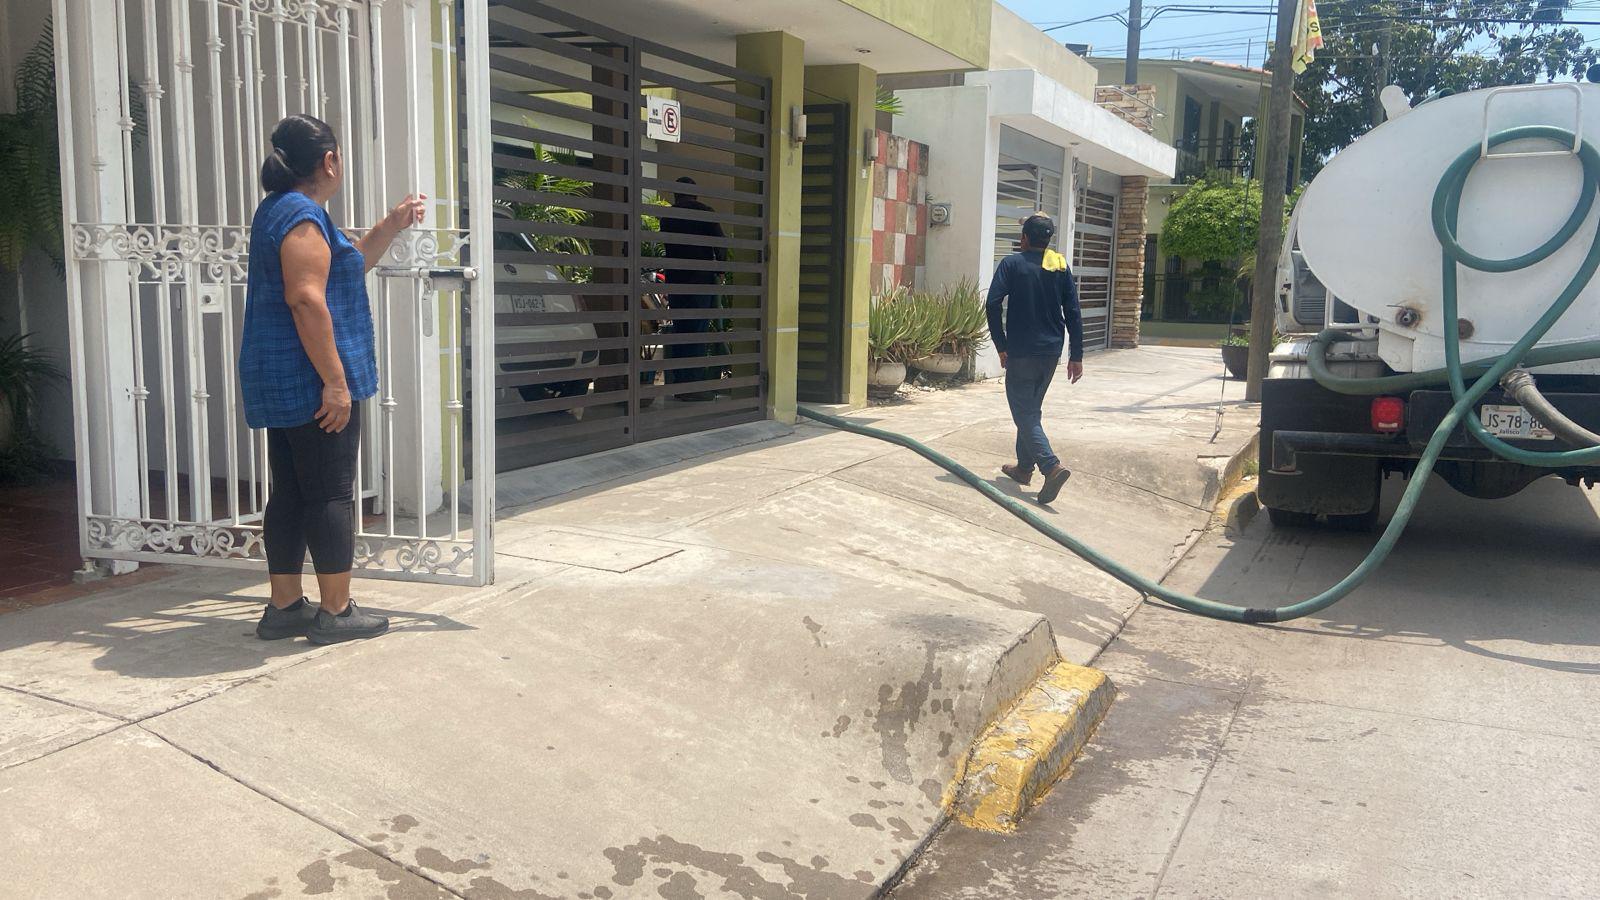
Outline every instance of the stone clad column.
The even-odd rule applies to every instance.
[[[1149,178],[1142,176],[1123,176],[1121,184],[1115,241],[1112,308],[1110,327],[1110,345],[1113,349],[1138,347],[1143,297]],[[1155,89],[1153,85],[1143,84],[1123,87],[1103,86],[1096,88],[1096,103],[1149,134],[1154,134]]]

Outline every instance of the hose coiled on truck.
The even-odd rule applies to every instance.
[[[1600,340],[1538,349],[1537,344],[1577,298],[1600,268],[1600,232],[1599,228],[1577,272],[1540,317],[1504,355],[1463,365],[1456,329],[1445,327],[1446,368],[1394,376],[1358,378],[1337,375],[1330,371],[1325,355],[1332,344],[1354,339],[1348,332],[1329,329],[1318,334],[1310,347],[1308,365],[1314,379],[1329,390],[1356,395],[1395,393],[1447,383],[1455,401],[1429,439],[1392,518],[1365,558],[1338,583],[1312,597],[1283,605],[1243,607],[1179,592],[1131,570],[1041,517],[1032,509],[948,457],[906,436],[800,406],[799,415],[823,424],[906,447],[953,474],[1038,531],[1103,572],[1144,595],[1199,615],[1245,623],[1281,622],[1313,614],[1338,602],[1364,583],[1390,555],[1414,513],[1428,479],[1453,432],[1463,421],[1474,438],[1504,460],[1550,468],[1600,463],[1600,447],[1540,452],[1515,447],[1488,433],[1472,413],[1476,404],[1510,369],[1600,358]],[[1458,266],[1499,273],[1522,270],[1543,261],[1567,244],[1587,220],[1600,189],[1600,153],[1585,140],[1577,146],[1583,181],[1580,197],[1563,226],[1541,246],[1514,258],[1499,260],[1477,256],[1460,245],[1457,235],[1460,201],[1466,182],[1482,154],[1477,143],[1457,157],[1440,180],[1432,202],[1434,232],[1442,248],[1444,322],[1455,322],[1458,318]],[[1571,148],[1576,138],[1572,132],[1555,126],[1524,126],[1500,131],[1488,139],[1490,149],[1512,141],[1540,140]]]

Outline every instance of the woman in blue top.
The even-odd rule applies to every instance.
[[[361,611],[349,596],[355,532],[353,487],[361,427],[358,403],[377,391],[375,340],[365,277],[401,231],[424,220],[425,196],[407,197],[356,243],[336,228],[324,206],[338,191],[343,181],[343,160],[332,128],[317,118],[293,114],[276,125],[271,136],[273,150],[261,170],[261,186],[267,193],[255,212],[250,239],[247,297],[239,372],[248,426],[267,430],[271,493],[263,519],[272,596],[256,631],[266,641],[304,634],[316,644],[377,636],[388,629],[387,618]],[[317,574],[321,607],[312,607],[303,595],[301,577],[308,548]]]

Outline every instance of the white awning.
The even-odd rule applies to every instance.
[[[1120,175],[1172,178],[1176,167],[1177,150],[1148,134],[1092,101],[1031,69],[1008,70],[967,73],[966,84],[988,86],[990,115],[1009,126],[1055,144],[1072,147],[1075,157],[1088,165]]]

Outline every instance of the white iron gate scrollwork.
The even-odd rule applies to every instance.
[[[431,196],[429,223],[398,238],[370,281],[380,372],[379,395],[365,404],[363,444],[357,472],[357,572],[371,576],[462,583],[492,580],[492,480],[465,481],[471,449],[471,472],[493,472],[493,441],[469,439],[463,429],[492,427],[493,411],[467,416],[467,402],[488,404],[493,392],[463,384],[458,360],[468,320],[492,343],[492,316],[470,314],[494,294],[489,241],[471,269],[468,250],[481,236],[467,224],[459,188],[485,191],[463,176],[474,157],[456,158],[457,97],[466,96],[465,114],[487,120],[486,88],[453,61],[460,27],[482,30],[487,0],[468,0],[459,20],[451,0],[54,0],[81,545],[84,558],[250,566],[264,559],[262,519],[271,491],[264,434],[245,427],[235,371],[243,320],[250,221],[261,195],[256,180],[271,128],[285,114],[303,112],[328,120],[342,140],[347,181],[329,209],[342,227],[371,223],[406,192]],[[404,77],[377,77],[377,63],[403,66]],[[486,39],[467,33],[466,46],[486,50]]]

